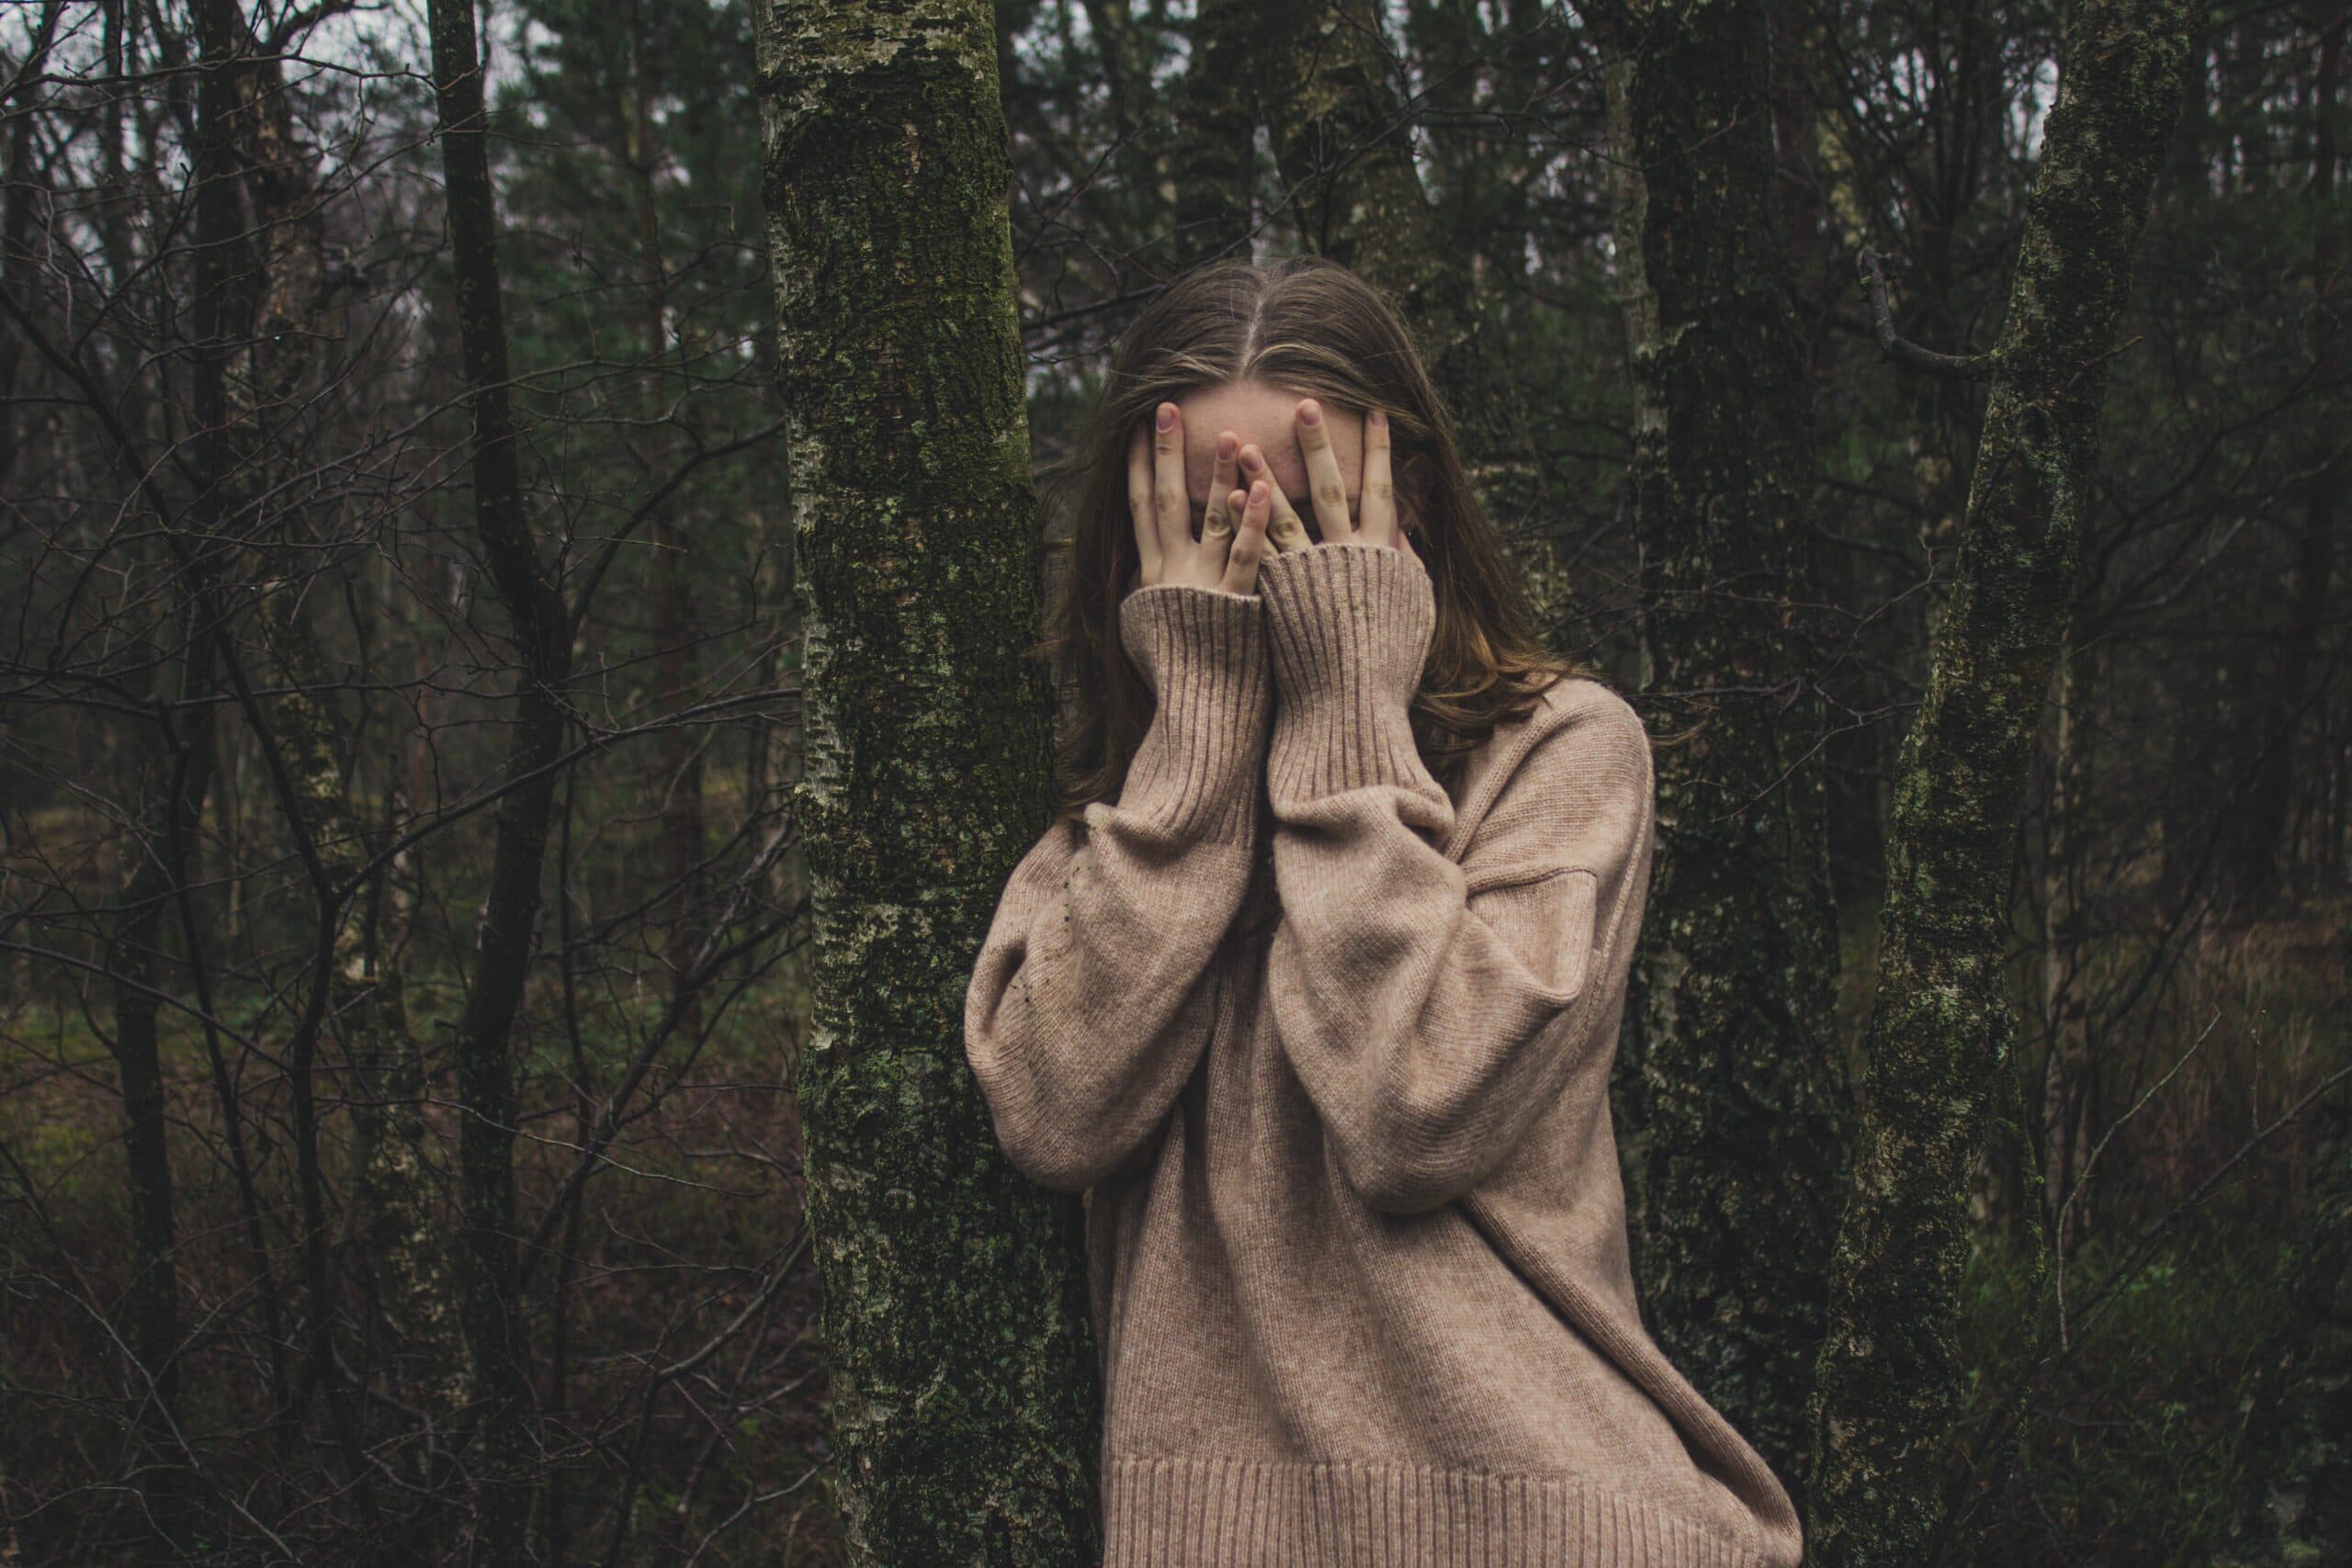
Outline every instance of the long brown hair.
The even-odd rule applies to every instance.
[[[1553,680],[1589,672],[1544,646],[1495,530],[1467,480],[1447,412],[1399,314],[1380,292],[1336,261],[1310,256],[1255,264],[1233,259],[1207,263],[1171,281],[1123,335],[1112,353],[1104,389],[1069,456],[1047,473],[1050,485],[1076,487],[1066,564],[1036,656],[1052,659],[1073,700],[1057,744],[1057,810],[1067,817],[1094,801],[1114,801],[1154,707],[1150,688],[1127,659],[1118,635],[1117,606],[1140,569],[1128,505],[1126,466],[1130,433],[1162,401],[1177,401],[1198,389],[1251,378],[1358,413],[1379,407],[1389,420],[1399,504],[1418,513],[1412,540],[1432,579],[1437,618],[1410,719],[1423,763],[1452,795],[1464,760],[1503,721],[1526,716]]]

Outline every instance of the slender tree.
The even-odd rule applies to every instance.
[[[1032,487],[994,38],[980,0],[769,1],[758,32],[770,247],[776,286],[805,643],[806,772],[797,788],[815,916],[815,1012],[797,1085],[840,1461],[834,1485],[856,1562],[1077,1564],[1097,1561],[1097,1390],[1077,1201],[1035,1190],[1004,1161],[962,1053],[960,1000],[1002,880],[1047,823],[1048,702],[1020,650],[1035,628],[1037,505]]]
[[[2118,316],[2126,297],[2155,169],[2177,111],[2197,12],[2186,0],[2074,0],[2064,19],[2059,96],[2047,125],[2001,337],[1990,358],[1994,379],[1963,526],[1957,581],[1938,633],[1928,689],[1902,749],[1890,834],[1889,872],[1852,1185],[1833,1264],[1830,1325],[1815,1394],[1811,1540],[1823,1568],[1932,1562],[1945,1530],[1949,1434],[1969,1376],[1955,1341],[1960,1272],[1969,1240],[1965,1188],[1984,1144],[1993,1089],[2007,1063],[2017,1023],[2005,976],[2008,892],[2022,787],[2066,619],[2098,453],[2098,429]]]
[[[430,0],[429,16],[457,315],[469,414],[475,528],[492,588],[509,621],[519,659],[505,789],[497,807],[489,885],[476,944],[469,993],[453,1043],[460,1105],[459,1171],[463,1232],[459,1271],[484,1471],[477,1523],[477,1562],[496,1568],[526,1562],[532,1500],[530,1392],[519,1321],[514,1165],[517,1109],[511,1035],[529,970],[560,753],[569,729],[562,692],[571,673],[571,622],[535,538],[521,484],[487,141],[483,75],[470,0]]]

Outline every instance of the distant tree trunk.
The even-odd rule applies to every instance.
[[[235,175],[233,72],[227,62],[237,43],[215,26],[206,32],[209,70],[198,89],[191,292],[194,484],[184,528],[173,541],[186,618],[182,634],[153,638],[159,655],[177,644],[180,659],[158,658],[155,730],[139,755],[143,816],[128,842],[121,908],[105,968],[111,978],[114,1031],[109,1044],[119,1074],[133,1268],[129,1292],[134,1430],[147,1451],[138,1468],[140,1501],[154,1534],[142,1541],[149,1560],[165,1561],[187,1551],[185,1457],[175,1434],[179,1414],[176,1230],[159,1020],[165,982],[163,941],[167,918],[186,886],[215,764],[213,685],[220,643],[209,591],[238,510],[232,491],[231,362],[248,340],[246,240]],[[219,22],[216,6],[198,11],[198,22]]]
[[[106,969],[112,978],[114,1032],[109,1044],[118,1070],[133,1259],[129,1292],[134,1428],[148,1451],[139,1470],[141,1506],[153,1529],[149,1560],[171,1561],[185,1549],[186,1457],[175,1435],[179,1400],[175,1224],[159,1023],[160,998],[166,993],[161,938],[175,899],[186,886],[213,766],[212,638],[199,628],[204,616],[191,605],[187,620],[187,650],[175,675],[167,662],[158,675],[156,697],[183,709],[185,716],[158,717],[159,736],[142,758],[148,816],[125,845],[130,863]]]
[[[1963,525],[1957,581],[1938,633],[1928,689],[1902,750],[1853,1191],[1840,1229],[1815,1417],[1815,1478],[1810,1534],[1821,1568],[1933,1562],[1946,1531],[1950,1432],[1968,1377],[1955,1341],[1958,1283],[1967,1243],[1966,1184],[1984,1142],[1992,1091],[2014,1042],[2015,1018],[2005,978],[2010,874],[2022,786],[2066,618],[2090,493],[2109,359],[2156,165],[2178,108],[2194,18],[2187,0],[2074,0],[2064,20],[2060,94],[2046,128]]]
[[[1361,0],[1303,0],[1297,5],[1258,5],[1249,58],[1281,175],[1308,248],[1348,266],[1389,295],[1416,332],[1440,388],[1456,412],[1466,463],[1487,510],[1509,541],[1529,554],[1531,597],[1546,624],[1557,617],[1538,530],[1541,499],[1526,412],[1505,346],[1477,288],[1466,249],[1442,229],[1412,160],[1411,115],[1390,76],[1391,57],[1377,7]]]
[[[40,203],[34,156],[40,117],[0,98],[8,123],[4,182],[0,190],[0,288],[9,299],[29,307],[33,298],[32,283],[42,258],[30,243],[34,216]],[[25,345],[21,334],[13,332],[0,333],[0,481],[6,481],[19,454],[17,382]],[[32,28],[23,65],[15,72],[14,82],[27,85],[41,75],[66,8],[61,0],[49,0]],[[106,36],[110,45],[118,37],[118,21],[110,13]]]
[[[2277,671],[2255,708],[2250,741],[2257,758],[2249,797],[2232,817],[2238,829],[2230,873],[2236,897],[2248,902],[2269,894],[2277,885],[2296,779],[2297,730],[2317,727],[2317,714],[2305,712],[2328,621],[2327,607],[2335,573],[2343,473],[2345,351],[2339,276],[2343,227],[2335,207],[2339,159],[2337,107],[2348,11],[2340,3],[2323,30],[2312,90],[2314,145],[2311,187],[2315,222],[2312,254],[2314,379],[2318,390],[2311,473],[2305,483],[2302,525],[2288,595]]]
[[[428,0],[456,305],[469,409],[475,527],[490,580],[510,623],[520,662],[506,772],[510,785],[497,807],[489,880],[468,995],[452,1043],[460,1106],[459,1180],[464,1237],[458,1258],[481,1441],[475,1564],[493,1568],[527,1562],[532,1487],[531,1393],[519,1325],[513,1156],[517,1113],[511,1037],[532,956],[559,761],[568,731],[561,693],[569,678],[572,634],[568,615],[533,535],[521,485],[496,239],[497,219],[488,162],[482,70],[470,0]]]
[[[1847,1096],[1833,1026],[1838,953],[1829,889],[1823,731],[1809,537],[1815,473],[1812,383],[1781,202],[1768,96],[1769,5],[1747,0],[1692,9],[1653,0],[1604,0],[1583,12],[1606,46],[1619,250],[1630,272],[1627,318],[1636,384],[1636,440],[1631,478],[1642,557],[1647,687],[1662,733],[1690,738],[1657,749],[1659,855],[1643,945],[1638,1057],[1623,1067],[1637,1130],[1628,1152],[1645,1311],[1668,1352],[1781,1472],[1801,1501],[1811,1366],[1826,1325],[1826,1274],[1841,1188]]]
[[[1118,140],[1114,163],[1121,186],[1122,206],[1130,216],[1133,233],[1151,236],[1162,231],[1168,209],[1162,193],[1160,169],[1165,120],[1158,107],[1152,72],[1156,48],[1136,18],[1128,0],[1083,0],[1083,7],[1101,62],[1113,131]]]
[[[1815,391],[1812,430],[1815,452],[1834,451],[1841,430],[1857,413],[1831,391],[1838,338],[1826,319],[1850,287],[1850,254],[1860,241],[1846,225],[1857,205],[1850,189],[1851,166],[1838,138],[1838,118],[1823,104],[1835,72],[1846,0],[1774,0],[1770,13],[1771,96],[1781,197],[1800,305],[1800,326],[1808,335],[1808,375]],[[1889,752],[1888,726],[1865,716],[1894,706],[1883,675],[1852,669],[1829,694],[1832,708],[1823,746],[1831,900],[1844,920],[1875,907],[1882,894],[1884,778]],[[1823,555],[1815,577],[1821,603],[1834,604],[1870,603],[1878,593],[1871,552],[1847,550]],[[1902,549],[1901,515],[1870,513],[1877,545]]]
[[[1177,202],[1174,254],[1179,267],[1220,255],[1250,260],[1254,209],[1256,112],[1249,83],[1247,52],[1253,0],[1198,0],[1190,33],[1190,62],[1175,105],[1179,132],[1170,150]]]
[[[640,265],[644,271],[643,332],[646,360],[646,418],[654,422],[666,416],[671,381],[665,372],[668,293],[656,175],[659,152],[650,108],[655,90],[648,57],[650,41],[644,0],[631,0],[627,156],[631,168]],[[662,730],[660,750],[662,874],[672,893],[665,902],[668,957],[673,985],[683,986],[699,947],[700,867],[705,852],[704,770],[699,732],[690,725],[673,723]],[[664,502],[652,521],[655,649],[664,702],[682,706],[693,700],[701,682],[691,574],[692,534],[675,516],[683,499]]]
[[[978,0],[769,0],[758,28],[769,233],[786,392],[805,647],[806,773],[797,791],[813,897],[816,997],[797,1088],[840,1464],[834,1483],[855,1563],[1093,1564],[1100,1551],[1097,1380],[1078,1201],[1032,1188],[1004,1159],[962,1055],[960,998],[1004,877],[1046,826],[1050,701],[1036,667],[1020,657],[1036,625],[1036,503],[1030,468],[997,70],[989,7]]]
[[[1921,342],[1955,349],[1971,316],[1961,304],[1970,259],[1962,247],[1962,227],[1981,200],[1983,184],[2002,165],[2004,128],[2013,101],[2003,70],[2002,17],[1988,6],[1953,6],[1937,39],[1949,53],[1922,86],[1929,98],[1923,110],[1934,142],[1933,176],[1924,181],[1907,205],[1908,218],[1900,237],[1905,279],[1905,332]],[[1957,547],[1975,457],[1972,445],[1978,427],[1979,388],[1969,378],[1917,375],[1904,383],[1914,494],[1927,512],[1918,533],[1931,568],[1942,568]],[[1916,598],[1917,637],[1926,637],[1945,605],[1940,592]],[[1931,569],[1930,582],[1939,585],[1951,573]]]

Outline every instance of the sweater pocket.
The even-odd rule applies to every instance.
[[[1599,877],[1593,870],[1550,865],[1486,867],[1467,878],[1467,906],[1498,931],[1514,953],[1546,989],[1567,998],[1580,994],[1594,958]]]

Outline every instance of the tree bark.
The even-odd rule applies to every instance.
[[[1811,606],[1820,602],[1808,547],[1816,465],[1808,353],[1781,202],[1769,96],[1770,5],[1761,0],[1688,7],[1650,0],[1611,0],[1585,8],[1604,46],[1616,171],[1617,248],[1628,269],[1628,327],[1636,387],[1636,440],[1630,475],[1642,560],[1647,691],[1662,728],[1688,739],[1657,749],[1659,852],[1642,954],[1638,1052],[1620,1070],[1639,1132],[1628,1149],[1645,1308],[1662,1346],[1781,1472],[1801,1506],[1811,1366],[1826,1325],[1826,1280],[1849,1117],[1833,1020],[1838,951],[1829,887],[1820,663]]]
[[[822,1326],[840,1464],[832,1480],[854,1562],[1091,1565],[1100,1553],[1097,1365],[1089,1326],[1080,1203],[1031,1187],[1002,1156],[962,1053],[961,998],[1003,879],[1048,823],[1050,695],[1020,652],[1038,624],[1034,551],[1039,520],[1027,443],[997,64],[989,9],[978,0],[769,0],[758,26],[766,204],[790,427],[789,457],[805,643],[805,774],[793,795],[802,821],[814,910],[815,1010],[797,1079],[809,1219],[824,1294]]]
[[[1179,133],[1170,150],[1177,202],[1174,254],[1180,267],[1221,255],[1250,260],[1254,214],[1256,109],[1249,86],[1247,56],[1251,0],[1199,0],[1190,31],[1191,61],[1176,103]]]
[[[1966,1184],[1984,1142],[1991,1092],[2015,1039],[2015,1014],[2005,979],[2007,898],[2022,785],[2068,609],[2095,465],[2106,371],[2157,163],[2178,107],[2195,17],[2186,0],[2075,0],[2064,18],[2060,96],[2045,130],[1963,525],[1957,582],[1938,633],[1928,689],[1902,750],[1889,843],[1890,870],[1852,1192],[1839,1233],[1815,1413],[1815,1477],[1810,1533],[1820,1568],[1932,1562],[1946,1530],[1949,1432],[1967,1390],[1954,1330],[1967,1235]]]
[[[460,1107],[459,1176],[463,1234],[458,1263],[481,1449],[475,1562],[488,1568],[527,1562],[531,1505],[531,1395],[520,1335],[513,1159],[517,1111],[511,1040],[533,949],[559,760],[569,727],[562,694],[570,676],[571,637],[567,611],[538,553],[521,485],[496,239],[497,219],[488,162],[483,77],[470,0],[430,0],[429,12],[457,311],[469,410],[475,525],[488,574],[512,627],[520,665],[507,763],[507,790],[497,807],[489,886],[477,940],[468,1002],[452,1038]]]

